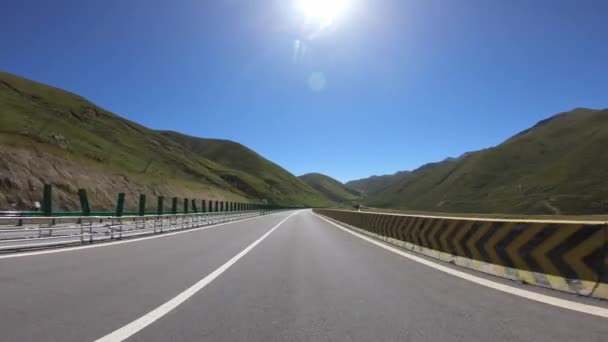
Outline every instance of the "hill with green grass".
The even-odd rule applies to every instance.
[[[152,130],[105,110],[79,96],[66,91],[6,73],[0,73],[0,210],[30,209],[34,201],[40,201],[43,183],[53,183],[56,209],[78,209],[77,188],[87,188],[93,210],[113,209],[118,192],[126,192],[128,208],[135,208],[139,193],[157,196],[238,201],[266,202],[294,206],[321,206],[330,204],[328,200],[287,171],[240,144],[231,141],[194,138],[177,133]]]
[[[559,214],[604,214],[608,212],[608,110],[579,109],[555,115],[512,137],[496,147],[466,154],[456,159],[448,159],[442,162],[428,164],[392,181],[381,190],[374,192],[364,200],[365,204],[376,207],[413,210],[474,213]]]
[[[344,204],[351,204],[357,201],[361,195],[358,191],[347,187],[340,182],[328,176],[318,173],[309,173],[298,177],[299,179],[333,202]]]
[[[345,183],[345,186],[349,188],[357,191],[365,196],[372,196],[377,193],[383,190],[395,182],[402,177],[406,176],[410,171],[401,171],[391,175],[383,175],[379,176],[375,175],[370,177],[351,181]]]

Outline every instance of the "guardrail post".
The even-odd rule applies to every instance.
[[[194,199],[191,200],[192,204],[191,202],[192,206],[192,209],[193,213],[198,213],[198,210],[196,204],[196,200]]]
[[[201,211],[202,213],[206,213],[207,211],[206,205],[206,201],[204,200],[202,200],[201,205]]]
[[[115,212],[116,217],[120,217],[122,216],[124,211],[124,207],[125,193],[119,193],[117,199],[116,214]]]
[[[80,240],[81,244],[84,244],[84,224],[83,226],[81,222],[80,225]]]
[[[177,203],[178,199],[177,197],[173,197],[172,200],[172,214],[177,214]]]
[[[43,192],[42,211],[44,216],[52,216],[52,186],[49,184],[44,184]]]
[[[186,215],[188,212],[188,206],[189,202],[187,198],[184,198],[183,205],[183,211]]]
[[[214,212],[218,212],[219,206],[219,201],[216,200],[215,203],[215,208]]]
[[[139,216],[143,216],[145,215],[146,199],[146,195],[144,194],[140,194],[139,201],[139,209],[138,214]]]
[[[158,196],[157,203],[157,215],[159,216],[163,215],[164,207],[164,197],[162,196]]]
[[[90,208],[88,199],[87,194],[85,189],[79,189],[78,192],[79,197],[83,216],[90,216]]]
[[[89,227],[88,232],[89,230],[89,243],[93,243],[93,225],[92,221],[89,221],[88,223]]]

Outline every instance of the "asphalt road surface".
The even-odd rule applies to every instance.
[[[0,341],[163,341],[576,341],[608,341],[608,318],[557,307],[496,290],[437,270],[389,251],[345,231],[306,211],[280,213],[181,233],[82,248],[0,257]],[[606,302],[579,298],[550,291],[541,292],[555,297],[607,309]]]

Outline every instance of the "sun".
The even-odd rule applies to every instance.
[[[297,0],[296,4],[298,9],[300,10],[307,19],[328,22],[332,22],[348,8],[349,0]]]

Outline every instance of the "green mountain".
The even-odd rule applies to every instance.
[[[365,196],[372,196],[377,193],[383,190],[401,178],[408,175],[410,171],[401,171],[394,174],[390,175],[373,176],[366,178],[355,180],[350,181],[344,184],[347,188],[353,189],[359,192]]]
[[[329,204],[328,200],[285,170],[238,143],[222,140],[194,138],[177,133],[152,130],[113,114],[77,95],[6,73],[0,73],[0,210],[32,208],[32,202],[40,200],[43,183],[53,183],[56,209],[75,209],[79,207],[76,193],[78,188],[87,188],[93,209],[112,209],[118,192],[126,192],[127,207],[134,209],[139,192],[154,196],[241,201],[264,201],[291,206],[321,206]]]
[[[386,208],[450,212],[484,213],[551,214],[605,214],[608,210],[608,110],[580,109],[553,116],[514,136],[496,147],[466,154],[456,159],[450,159],[437,163],[428,164],[392,182],[382,190],[374,193],[364,201],[367,205]]]
[[[227,140],[197,138],[175,132],[161,131],[162,135],[178,143],[192,153],[230,168],[231,172],[220,172],[223,179],[234,187],[251,196],[262,199],[269,198],[275,203],[292,203],[311,206],[328,205],[328,201],[293,175],[278,165],[269,161],[250,149],[238,143]]]
[[[358,200],[361,196],[359,192],[349,188],[340,182],[328,176],[318,173],[309,173],[298,177],[298,178],[323,195],[328,199],[334,202],[345,204],[350,204]]]

